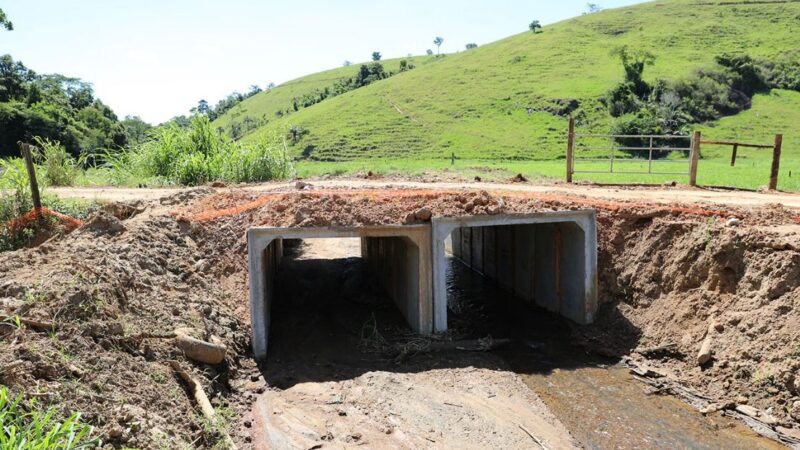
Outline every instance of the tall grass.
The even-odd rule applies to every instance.
[[[34,399],[24,404],[21,395],[12,399],[6,387],[0,386],[0,449],[49,450],[74,450],[100,447],[101,443],[99,439],[92,436],[94,428],[81,422],[79,413],[75,413],[62,421],[58,421],[56,408],[50,408],[45,411],[40,410]]]
[[[73,157],[67,152],[66,148],[57,141],[52,141],[46,138],[36,137],[35,140],[38,149],[34,155],[34,159],[38,165],[37,176],[48,185],[53,186],[72,186],[80,172]]]
[[[291,177],[295,173],[285,146],[276,139],[244,144],[232,141],[214,129],[207,117],[199,115],[192,118],[188,128],[182,128],[175,124],[168,125],[155,133],[153,139],[136,147],[114,152],[105,152],[102,157],[108,178],[115,184],[164,184],[195,185],[218,180],[232,182],[258,182]]]

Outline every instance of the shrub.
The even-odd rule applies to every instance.
[[[137,184],[163,183],[194,185],[216,180],[222,180],[234,182],[263,181],[292,176],[293,168],[284,146],[277,143],[277,139],[248,143],[235,142],[214,130],[208,118],[203,115],[195,115],[186,130],[172,123],[155,134],[153,139],[139,146],[114,154],[105,153],[106,161],[105,166],[112,174],[111,178],[126,185],[135,180]]]
[[[38,409],[35,399],[23,404],[21,395],[12,400],[6,387],[0,386],[0,448],[7,449],[46,450],[73,450],[95,448],[101,445],[100,439],[92,436],[94,428],[81,422],[79,413],[75,413],[62,421],[58,421],[56,408],[50,408],[45,411]]]
[[[52,141],[46,138],[36,137],[35,141],[37,145],[38,151],[34,156],[36,161],[41,166],[40,177],[47,185],[54,186],[69,186],[73,185],[78,175],[79,171],[76,166],[75,161],[62,144],[58,141]]]

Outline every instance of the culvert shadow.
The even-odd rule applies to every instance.
[[[362,265],[361,258],[322,260],[296,260],[289,258],[282,265],[276,278],[276,298],[273,304],[268,356],[261,366],[263,376],[270,386],[285,390],[299,383],[351,380],[369,372],[415,373],[439,369],[472,367],[529,374],[546,374],[556,369],[568,370],[616,363],[617,358],[602,356],[580,345],[580,328],[562,318],[532,305],[521,303],[478,275],[459,273],[460,287],[450,290],[450,338],[458,340],[474,341],[491,336],[494,342],[509,342],[490,351],[465,351],[454,346],[438,351],[427,351],[427,344],[440,345],[440,341],[414,335],[400,312]],[[463,269],[454,263],[450,274]]]

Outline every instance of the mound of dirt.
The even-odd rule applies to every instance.
[[[631,220],[610,215],[602,222],[600,251],[602,300],[612,300],[603,307],[597,325],[577,331],[593,348],[619,357],[631,353],[635,363],[655,368],[730,408],[744,404],[756,407],[784,425],[797,427],[800,416],[796,407],[800,394],[796,380],[800,377],[800,252],[796,244],[800,241],[800,227],[765,227],[750,219],[751,226],[728,227],[721,221],[701,221],[667,217]],[[708,336],[712,358],[706,364],[699,365],[697,356],[703,342]],[[772,222],[768,214],[763,221]]]
[[[90,219],[82,230],[35,248],[1,254],[0,317],[21,317],[32,326],[6,327],[0,342],[0,383],[49,405],[57,405],[64,414],[79,410],[87,421],[96,426],[104,442],[112,446],[141,448],[213,446],[220,437],[217,425],[209,427],[197,413],[182,381],[174,375],[167,362],[176,359],[202,381],[207,392],[213,392],[212,403],[223,411],[243,411],[249,409],[247,389],[239,393],[240,380],[257,375],[256,365],[240,355],[249,353],[249,331],[246,316],[236,310],[246,303],[243,298],[244,258],[241,252],[230,259],[214,257],[230,250],[214,244],[223,240],[209,239],[202,230],[179,223],[154,202],[144,206],[145,212],[123,221],[103,212]],[[172,339],[159,338],[183,327],[197,329],[206,340],[219,339],[228,347],[229,357],[222,365],[198,365],[184,357]],[[167,205],[182,200],[166,200]],[[256,382],[248,389],[258,389]]]

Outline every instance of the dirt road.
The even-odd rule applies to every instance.
[[[486,190],[490,192],[499,192],[503,191],[563,195],[665,204],[676,203],[691,203],[717,205],[758,206],[769,204],[781,204],[788,208],[800,209],[800,194],[792,193],[769,193],[681,187],[647,187],[550,184],[461,182],[430,182],[386,180],[342,179],[306,180],[315,187],[332,188],[392,188],[450,190],[466,188]],[[177,193],[181,188],[126,188],[98,187],[96,188],[54,188],[50,190],[63,198],[78,198],[111,201],[150,200]],[[277,191],[294,188],[295,182],[279,182],[245,186],[243,190],[259,192]]]

